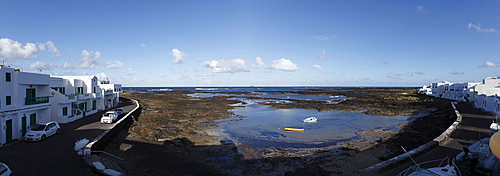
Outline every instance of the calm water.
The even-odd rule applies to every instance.
[[[399,130],[398,124],[406,122],[406,117],[391,117],[376,115],[369,115],[356,111],[351,112],[331,111],[327,111],[319,112],[313,109],[276,109],[269,106],[251,103],[244,107],[238,107],[234,112],[239,115],[246,116],[242,121],[233,121],[223,124],[218,128],[237,142],[250,145],[258,145],[276,147],[295,147],[299,148],[327,146],[350,140],[354,140],[358,138],[357,132],[376,129],[385,130]],[[285,132],[282,128],[288,127],[305,128],[304,132]],[[311,116],[316,116],[319,120],[315,123],[303,123],[303,119]]]
[[[296,93],[284,93],[281,91],[298,91],[310,89],[328,89],[324,87],[246,87],[199,88],[193,87],[170,88],[163,87],[161,88],[124,88],[125,91],[138,91],[142,90],[157,91],[184,90],[199,91],[189,95],[195,97],[228,96],[235,96],[240,100],[245,101],[244,107],[238,107],[234,110],[235,114],[246,117],[239,121],[226,121],[219,127],[219,131],[229,138],[238,143],[243,144],[266,147],[289,148],[298,148],[317,147],[333,145],[347,141],[359,139],[358,132],[377,129],[380,130],[399,130],[398,124],[407,122],[407,117],[392,117],[377,115],[369,115],[365,114],[360,111],[349,112],[333,111],[327,111],[319,112],[314,109],[276,109],[266,105],[261,105],[256,102],[261,101],[276,101],[289,102],[294,100],[313,100],[329,102],[333,100],[341,100],[345,97],[340,96],[324,95],[303,95]],[[304,132],[285,132],[282,128],[288,127],[305,128]],[[315,123],[303,123],[302,119],[315,115],[319,120]],[[231,94],[222,93],[226,91],[237,92],[245,92],[250,93],[245,95]],[[264,98],[259,100],[246,99],[250,97],[255,97]]]

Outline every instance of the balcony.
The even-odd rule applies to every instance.
[[[49,103],[49,96],[45,96],[43,97],[37,97],[29,98],[25,98],[25,105],[31,105],[45,103]]]
[[[64,95],[69,99],[75,99],[76,96],[78,96],[78,94],[70,94],[68,95]]]

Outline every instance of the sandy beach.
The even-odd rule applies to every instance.
[[[431,140],[440,134],[453,122],[455,118],[449,102],[442,99],[436,99],[416,94],[414,89],[366,89],[350,88],[349,91],[337,89],[321,90],[306,90],[297,93],[304,94],[327,94],[333,96],[345,96],[346,99],[335,104],[329,104],[319,101],[296,100],[292,103],[268,102],[261,102],[276,108],[292,108],[315,109],[319,111],[335,110],[348,112],[362,110],[366,113],[393,116],[410,115],[414,118],[410,124],[401,124],[401,131],[370,130],[359,133],[361,140],[349,141],[338,145],[312,148],[273,148],[257,149],[253,146],[236,144],[232,141],[219,135],[216,130],[220,122],[216,121],[222,119],[240,120],[246,117],[240,117],[232,111],[235,106],[226,106],[242,103],[227,96],[219,96],[199,98],[194,98],[186,95],[194,92],[184,91],[150,92],[144,93],[124,93],[125,97],[139,100],[143,108],[139,121],[135,122],[128,131],[124,130],[121,135],[105,150],[126,159],[118,163],[129,175],[153,175],[164,174],[187,175],[337,175],[357,175],[358,171],[403,153],[401,146],[409,150],[417,147]]]

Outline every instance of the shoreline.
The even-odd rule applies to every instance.
[[[422,141],[426,139],[419,139],[408,141],[402,141],[397,138],[404,138],[404,133],[417,129],[421,124],[414,124],[427,116],[423,117],[408,117],[413,119],[412,123],[403,125],[400,131],[393,131],[375,130],[365,131],[358,135],[363,137],[357,141],[350,141],[340,144],[317,148],[288,149],[284,148],[256,148],[252,146],[238,144],[230,139],[226,139],[217,129],[220,122],[213,121],[225,118],[217,118],[210,120],[201,120],[196,118],[180,119],[170,118],[169,123],[175,122],[184,123],[185,127],[181,127],[179,134],[168,138],[159,137],[153,140],[158,142],[159,139],[176,147],[180,147],[190,152],[191,160],[197,160],[224,173],[232,173],[238,175],[245,175],[266,174],[271,175],[281,173],[293,174],[306,173],[352,175],[356,175],[359,170],[369,167],[391,157],[391,155],[398,155],[398,152],[394,153],[394,147],[402,142],[413,143],[418,140]],[[359,105],[366,102],[383,106],[385,102],[376,102],[378,97],[369,97],[382,92],[395,94],[386,88],[379,90],[370,90],[371,95],[360,95],[359,97],[345,96],[359,103],[352,102],[345,105],[350,107],[353,103]],[[419,111],[401,111],[400,109],[408,110],[415,107],[406,107],[406,104],[393,101],[386,101],[391,104],[386,110],[392,108],[395,112],[381,112],[391,114],[400,113],[426,115]],[[148,122],[145,118],[143,122],[133,125],[129,133],[135,136],[134,140],[146,142],[156,135],[144,138],[144,132],[136,128],[140,127],[145,129],[152,128],[140,123]],[[215,98],[196,100],[198,105],[209,106],[216,103],[212,101],[234,104],[234,101],[227,101],[227,97],[223,97],[224,100]],[[429,116],[442,116],[442,108],[434,107],[437,103],[428,107],[418,105],[418,110],[429,111]],[[145,108],[147,113],[151,114],[164,113],[160,107],[166,107],[166,103],[158,107],[153,103],[142,101],[150,107]],[[400,90],[396,90],[397,97],[388,96],[379,100],[413,100],[415,97],[401,96]],[[175,93],[166,93],[172,98],[186,99],[185,95],[180,97],[180,94],[189,92],[179,92]],[[226,118],[234,114],[224,112],[219,110],[214,111]],[[318,106],[312,103],[312,107],[321,109],[326,107]],[[202,116],[211,116],[203,113],[193,113]],[[178,140],[187,137],[189,142]],[[424,104],[429,98],[423,97]],[[166,129],[177,129],[171,126]],[[317,91],[308,93],[322,93]],[[396,108],[400,105],[404,108]],[[193,124],[189,120],[195,120]],[[150,93],[161,95],[156,92]],[[150,131],[146,134],[155,133]],[[179,107],[174,105],[173,109]],[[261,167],[256,169],[255,165]],[[187,128],[193,132],[188,132]],[[284,165],[279,163],[289,163]]]

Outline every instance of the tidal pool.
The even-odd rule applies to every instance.
[[[262,105],[258,104],[253,101],[249,101],[245,107],[237,107],[234,111],[237,115],[246,116],[239,121],[228,121],[219,127],[219,131],[227,137],[240,144],[251,145],[257,147],[296,148],[301,148],[320,147],[334,145],[347,141],[359,139],[358,132],[377,129],[378,130],[399,130],[398,125],[407,121],[407,116],[393,117],[378,115],[371,115],[365,114],[360,111],[345,112],[337,111],[325,111],[319,112],[314,109],[276,109],[266,105]],[[286,132],[282,129],[286,127],[305,128],[304,132]],[[301,120],[311,116],[316,116],[319,120],[314,123],[305,123]]]

